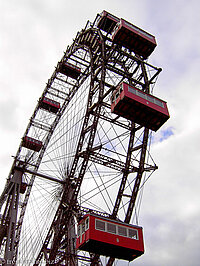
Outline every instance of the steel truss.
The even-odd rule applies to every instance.
[[[78,32],[71,46],[68,46],[65,53],[48,82],[40,99],[47,97],[59,102],[61,107],[57,113],[48,112],[42,109],[39,100],[25,132],[24,137],[29,135],[44,142],[40,153],[24,148],[21,142],[3,192],[0,198],[1,214],[0,240],[1,246],[1,257],[3,265],[40,265],[44,263],[58,265],[78,265],[80,261],[94,265],[103,265],[98,254],[84,254],[77,252],[75,248],[76,230],[76,223],[84,213],[93,212],[130,223],[133,216],[133,211],[136,206],[136,201],[146,174],[150,175],[157,167],[154,162],[146,160],[151,158],[148,149],[149,130],[139,125],[110,113],[110,97],[112,92],[122,80],[145,91],[151,93],[156,80],[161,69],[153,66],[123,47],[113,44],[109,35],[97,28],[96,23],[97,17],[93,23],[88,22],[83,30]],[[81,68],[81,75],[76,79],[72,79],[60,73],[60,68],[64,62],[69,62]],[[28,185],[25,194],[20,194],[20,184],[25,181]],[[38,202],[43,196],[44,206],[30,207]],[[107,261],[107,265],[112,265],[115,259],[111,258]],[[99,205],[99,196],[104,200],[103,207]],[[50,209],[49,213],[45,212],[47,202]],[[39,221],[35,224],[34,219]]]

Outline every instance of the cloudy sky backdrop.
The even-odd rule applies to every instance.
[[[16,152],[22,136],[38,100],[57,63],[61,58],[67,46],[71,43],[77,32],[83,28],[88,20],[93,21],[97,13],[106,10],[115,15],[123,18],[142,28],[156,36],[158,45],[148,62],[163,69],[154,90],[155,95],[167,101],[171,117],[162,129],[154,136],[151,154],[159,167],[145,187],[139,220],[144,228],[146,253],[132,265],[157,266],[196,266],[200,265],[200,147],[200,42],[200,2],[196,0],[150,0],[103,0],[99,1],[67,0],[1,0],[0,5],[0,151],[0,181],[2,190],[12,163],[12,157]]]

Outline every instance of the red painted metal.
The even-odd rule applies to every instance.
[[[57,113],[60,108],[60,103],[46,97],[42,97],[44,98],[40,101],[40,107],[50,112]]]
[[[97,22],[97,27],[105,31],[110,33],[114,28],[116,24],[120,21],[120,19],[104,10],[101,14]]]
[[[20,186],[20,193],[23,194],[25,193],[27,186],[27,184],[23,182],[22,182]]]
[[[116,26],[112,33],[112,38],[113,42],[117,43],[133,51],[137,54],[141,55],[144,58],[146,58],[152,53],[156,46],[156,41],[154,36],[132,24],[123,19],[120,19],[120,21]]]
[[[60,64],[58,71],[61,73],[74,79],[77,79],[81,72],[81,69],[78,67],[68,62],[64,62],[61,66]]]
[[[137,226],[128,224],[110,219],[91,214],[87,214],[78,224],[78,235],[76,243],[76,248],[82,250],[102,255],[109,256],[120,259],[131,261],[140,256],[144,253],[144,248],[142,227]]]
[[[23,139],[22,146],[29,149],[33,150],[37,152],[39,152],[42,147],[43,143],[40,141],[30,137],[26,136]]]
[[[111,111],[116,114],[135,122],[152,130],[157,131],[169,118],[169,114],[166,102],[152,95],[146,93],[132,86],[131,86],[124,82],[122,82],[113,93],[111,100]]]

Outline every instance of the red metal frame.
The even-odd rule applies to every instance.
[[[28,136],[25,136],[23,139],[22,146],[29,149],[33,150],[37,152],[39,152],[42,147],[43,143],[40,141],[35,139]]]
[[[169,118],[169,114],[166,102],[152,95],[146,93],[124,82],[122,82],[113,93],[111,101],[111,112],[112,112],[123,117],[142,125],[155,131],[159,129]]]
[[[144,253],[143,235],[142,228],[138,226],[132,225],[102,217],[97,216],[92,214],[87,214],[78,224],[79,231],[76,243],[76,248],[82,250],[98,254],[131,261]],[[119,228],[124,228],[128,234],[129,231],[134,232],[134,239],[129,236],[123,236],[119,234]],[[96,228],[96,221],[105,223],[105,231]],[[116,233],[112,233],[108,232],[108,226],[112,227],[113,225],[116,229]],[[88,228],[86,224],[87,219],[89,219]],[[84,230],[80,230],[84,224]]]
[[[41,101],[40,103],[40,107],[48,111],[55,113],[57,113],[60,108],[60,103],[46,97],[44,97]]]
[[[20,186],[20,193],[23,194],[25,193],[27,186],[28,185],[24,182],[22,182]]]
[[[124,46],[138,54],[146,58],[152,53],[156,46],[156,41],[154,36],[150,34],[136,26],[130,23],[123,19],[120,19],[120,21],[116,26],[112,33],[112,41]]]
[[[81,69],[78,67],[68,62],[64,62],[61,66],[60,64],[59,71],[59,72],[74,79],[77,79],[81,72]]]
[[[120,21],[120,19],[104,10],[101,14],[101,16],[100,16],[98,21],[97,22],[97,27],[105,31],[110,33],[114,28],[116,24]]]

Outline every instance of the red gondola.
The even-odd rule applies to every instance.
[[[27,186],[27,184],[23,182],[22,181],[20,188],[20,193],[23,194],[25,193]]]
[[[42,145],[43,145],[41,141],[35,139],[27,136],[26,135],[23,139],[22,144],[23,147],[33,150],[37,152],[39,152],[42,147]]]
[[[142,228],[138,226],[132,225],[117,221],[102,217],[92,214],[87,214],[78,224],[76,247],[77,249],[94,253],[101,255],[108,256],[120,259],[131,261],[140,256],[144,253],[143,235]]]
[[[53,113],[57,113],[60,108],[60,103],[46,97],[42,97],[44,98],[40,101],[40,107],[48,111]]]
[[[81,72],[81,69],[78,67],[68,62],[64,62],[61,66],[60,64],[58,71],[61,73],[74,79],[77,79]]]
[[[111,14],[106,11],[103,11],[100,16],[97,22],[97,27],[107,32],[111,33],[115,26],[120,20],[120,19],[115,16]]]
[[[112,33],[112,38],[113,42],[117,43],[133,51],[137,54],[141,55],[145,59],[152,53],[156,46],[156,41],[154,36],[137,27],[126,21],[122,19],[120,19],[120,21],[116,26]]]
[[[124,82],[122,82],[113,93],[111,100],[111,112],[128,119],[139,124],[155,131],[157,131],[169,118],[169,114],[166,102],[152,95],[146,93],[132,86],[131,86]]]

